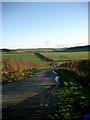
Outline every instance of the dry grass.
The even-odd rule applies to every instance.
[[[9,82],[16,81],[27,78],[27,77],[31,77],[29,76],[31,75],[39,71],[39,70],[51,68],[47,65],[42,65],[28,61],[15,60],[11,59],[4,59],[2,65],[2,74],[1,72],[2,76],[2,82],[6,82],[4,83]]]
[[[90,64],[90,60],[76,60],[74,61],[67,62],[65,63],[60,65],[59,68],[62,69],[67,69],[71,71],[73,71],[77,73],[82,76],[88,76],[89,74]]]

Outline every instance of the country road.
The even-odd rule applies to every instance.
[[[3,85],[2,90],[2,102],[3,108],[7,107],[8,106],[16,104],[29,98],[39,94],[45,90],[46,90],[57,84],[54,79],[56,75],[54,75],[54,73],[52,71],[48,70],[45,70],[41,71],[41,72],[26,80],[24,80],[17,82],[7,84]]]
[[[32,77],[26,80],[21,81],[8,84],[4,85],[3,86],[2,97],[3,99],[2,104],[3,102],[2,111],[2,120],[48,120],[48,118],[49,114],[53,114],[56,110],[57,100],[57,98],[53,97],[50,92],[51,92],[58,89],[59,85],[60,85],[58,81],[54,79],[58,76],[57,75],[53,70],[43,70]]]

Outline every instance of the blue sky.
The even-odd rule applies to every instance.
[[[36,2],[38,3],[32,2],[11,2],[6,3],[3,3],[2,6],[2,26],[3,42],[1,47],[6,48],[30,48],[57,47],[68,47],[73,46],[84,45],[88,44],[88,3],[86,2],[55,2],[57,3],[49,2],[44,3]]]

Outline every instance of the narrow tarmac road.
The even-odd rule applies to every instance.
[[[39,73],[38,73],[32,77],[26,80],[24,80],[16,82],[3,85],[2,90],[2,102],[3,108],[7,107],[8,106],[16,104],[25,100],[36,95],[37,95],[51,87],[57,84],[54,79],[55,77],[54,78],[54,73],[52,71],[48,70],[44,70],[42,71]]]
[[[3,86],[2,93],[3,91],[3,99],[2,120],[48,120],[51,113],[52,115],[56,110],[57,103],[57,99],[56,98],[52,96],[50,92],[58,89],[60,83],[55,81],[55,77],[58,76],[51,70],[44,70],[39,73],[38,73],[34,76],[26,80],[21,81],[4,85]]]

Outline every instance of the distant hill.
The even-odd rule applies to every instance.
[[[4,52],[7,53],[11,52],[15,52],[16,50],[9,49],[5,48],[6,49],[0,49],[0,52]]]
[[[90,51],[90,45],[86,45],[88,46],[83,46],[75,47],[67,48],[66,51],[71,52],[77,52],[86,51]]]
[[[88,46],[77,46],[79,47],[75,46],[77,47],[64,48],[58,49],[54,49],[54,51],[58,51],[67,52],[79,52],[90,51],[90,45],[86,45]]]
[[[12,50],[14,49],[10,49],[4,48],[6,49],[0,49],[0,52],[7,53],[14,53],[12,52],[17,53],[25,53],[36,52],[45,51],[43,52],[48,51],[54,51],[53,48],[40,48],[32,49],[34,48],[30,49],[29,48],[27,49],[16,49]]]
[[[52,51],[61,52],[59,51],[64,52],[79,52],[90,51],[90,45],[86,45],[88,46],[77,46],[79,47],[75,46],[77,47],[63,48],[43,48],[29,49],[30,48],[26,49],[16,49],[12,50],[14,49],[10,49],[4,48],[5,49],[0,49],[0,52],[7,53],[14,53],[12,52],[19,53],[25,53],[34,52],[39,51],[37,52],[41,51],[45,52],[50,51],[54,52]]]

